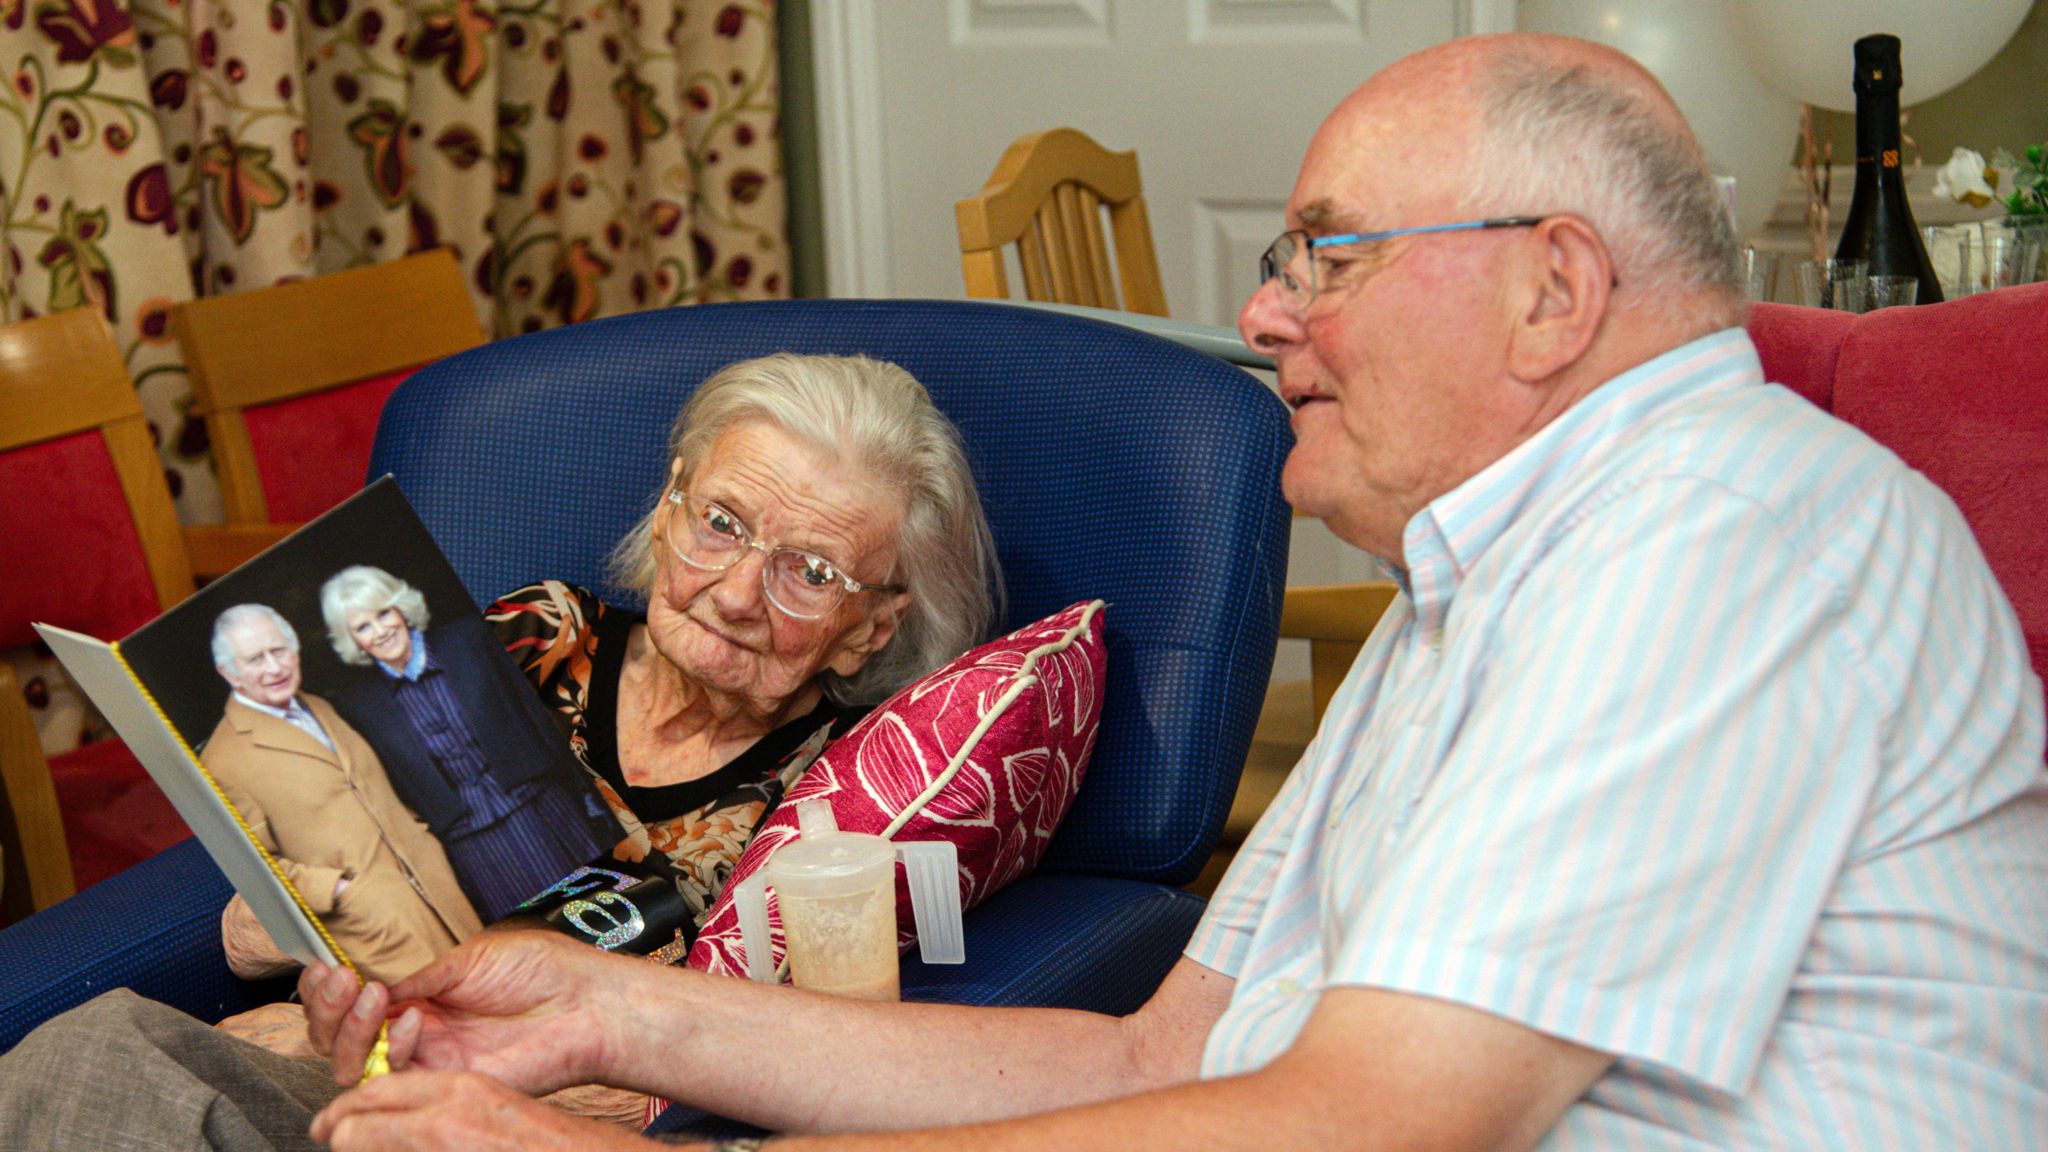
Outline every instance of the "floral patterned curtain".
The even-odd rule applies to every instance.
[[[220,515],[201,423],[185,418],[190,396],[167,316],[176,301],[315,275],[445,244],[459,255],[487,329],[500,336],[647,307],[787,294],[773,1],[665,0],[0,0],[0,320],[89,305],[110,319],[161,445],[182,516],[203,522]]]

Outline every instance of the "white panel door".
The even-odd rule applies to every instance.
[[[1137,150],[1170,310],[1179,319],[1228,324],[1255,282],[1256,256],[1280,229],[1281,210],[1308,137],[1329,109],[1362,79],[1399,56],[1462,33],[1510,28],[1513,0],[813,0],[830,288],[835,296],[962,298],[953,203],[979,190],[1007,145],[1020,135],[1056,126],[1078,127],[1112,150]]]
[[[1010,141],[1055,125],[1079,128],[1113,150],[1136,149],[1170,312],[1177,319],[1228,325],[1256,283],[1256,259],[1282,227],[1284,205],[1309,136],[1336,102],[1371,73],[1403,55],[1460,34],[1511,29],[1514,0],[812,0],[829,288],[838,297],[964,298],[953,204],[979,190]],[[1377,578],[1368,561],[1313,520],[1294,523],[1288,583],[1296,585]],[[1307,678],[1306,644],[1282,644],[1275,680]]]

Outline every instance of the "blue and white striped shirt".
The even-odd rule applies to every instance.
[[[1544,1148],[2021,1148],[2048,1141],[2048,773],[2044,773],[2042,695],[2012,613],[1952,501],[1885,449],[1763,378],[1748,336],[1732,329],[1682,347],[1607,382],[1521,446],[1415,516],[1406,529],[1404,591],[1361,653],[1303,759],[1229,872],[1186,954],[1236,981],[1232,1001],[1206,1043],[1205,1076],[1257,1069],[1289,1046],[1328,985],[1376,986],[1462,1003],[1617,1056],[1611,1070],[1563,1116]]]

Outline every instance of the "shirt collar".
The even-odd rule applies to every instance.
[[[1553,492],[1593,456],[1667,406],[1699,393],[1763,381],[1760,360],[1745,330],[1730,327],[1664,353],[1605,382],[1500,459],[1418,512],[1405,528],[1403,546],[1408,565],[1405,573],[1387,567],[1414,603],[1417,619],[1425,631],[1440,630],[1461,580],[1526,508]]]
[[[407,665],[402,671],[394,671],[380,661],[372,660],[373,664],[389,678],[416,682],[428,669],[439,670],[440,666],[430,661],[423,631],[414,627],[411,631],[411,651]]]
[[[300,702],[297,696],[293,697],[283,709],[258,702],[248,697],[237,689],[231,691],[232,698],[247,707],[274,718],[290,721],[302,716],[310,718],[311,714]]]

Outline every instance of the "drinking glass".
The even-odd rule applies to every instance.
[[[2048,278],[2048,224],[2040,223],[2013,224],[2009,218],[2003,225],[2009,232],[2020,237],[2022,242],[2022,258],[2024,265],[2025,282],[2039,282]]]
[[[1866,262],[1858,260],[1823,259],[1803,261],[1796,269],[1801,303],[1807,306],[1858,312],[1864,311]]]
[[[1779,268],[1779,257],[1777,253],[1758,249],[1753,246],[1745,245],[1741,253],[1741,266],[1745,282],[1747,299],[1753,302],[1766,302],[1774,299]]]
[[[1971,276],[1973,247],[1980,242],[1982,231],[1975,223],[1952,225],[1929,225],[1922,228],[1924,243],[1934,272],[1945,299],[1954,299],[1968,295],[1976,289]]]
[[[1865,311],[1872,311],[1887,307],[1915,304],[1920,280],[1913,276],[1880,275],[1868,277],[1865,286]]]
[[[1982,289],[1994,289],[2032,282],[2039,255],[2039,243],[2020,232],[1987,228],[1983,244],[1984,267],[1979,279]]]

